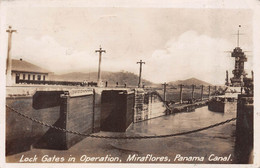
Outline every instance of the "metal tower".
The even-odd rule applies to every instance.
[[[235,87],[239,87],[242,86],[242,81],[243,81],[241,77],[245,77],[246,74],[244,70],[244,62],[247,62],[247,58],[245,54],[239,46],[239,30],[238,28],[237,39],[237,47],[234,49],[233,50],[230,56],[235,58],[235,67],[233,71],[232,72],[234,76],[230,79],[231,81],[231,86]],[[239,27],[241,27],[240,24]]]

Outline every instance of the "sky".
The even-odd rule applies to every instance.
[[[252,11],[247,9],[202,9],[180,8],[143,8],[81,7],[10,7],[6,12],[6,27],[10,25],[19,32],[13,34],[12,51],[12,58],[17,59],[21,58],[58,74],[73,72],[88,72],[97,71],[98,65],[98,54],[94,52],[101,46],[106,50],[102,57],[101,69],[104,71],[127,71],[139,74],[139,64],[135,63],[141,60],[145,61],[145,65],[143,65],[143,78],[156,83],[160,83],[186,79],[193,77],[215,84],[224,84],[225,80],[225,71],[229,69],[229,76],[234,66],[234,60],[227,51],[231,51],[237,46],[235,33],[237,33],[238,25],[241,25],[240,32],[244,34],[240,36],[240,47],[244,50],[253,51],[252,34]],[[248,61],[245,65],[246,71],[252,70],[253,62],[252,54],[247,51]]]

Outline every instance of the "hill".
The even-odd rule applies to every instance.
[[[130,72],[111,72],[103,71],[102,74],[102,81],[108,81],[108,85],[116,85],[116,81],[117,83],[118,81],[119,85],[124,85],[125,82],[128,86],[137,86],[139,78],[138,75],[135,74]],[[93,81],[96,82],[97,80],[97,72],[81,73],[83,72],[71,72],[73,73],[69,73],[60,75],[54,74],[50,76],[50,80],[63,81],[79,81],[81,82],[85,80],[89,82]],[[146,86],[150,86],[154,84],[153,83],[147,80],[143,79],[142,81]]]
[[[189,86],[193,84],[198,86],[201,85],[207,86],[209,85],[213,85],[211,84],[198,79],[194,78],[188,78],[190,79],[183,80],[179,80],[167,83],[170,85],[177,86],[181,84],[188,86]]]

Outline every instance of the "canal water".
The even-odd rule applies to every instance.
[[[32,156],[36,155],[40,157],[44,155],[54,156],[52,155],[68,157],[71,156],[76,156],[76,162],[81,162],[79,158],[83,155],[92,156],[104,156],[108,155],[110,156],[119,157],[123,163],[141,163],[133,161],[128,162],[127,159],[131,155],[142,156],[152,155],[154,157],[168,157],[167,161],[159,162],[145,161],[151,163],[214,163],[212,164],[221,163],[226,164],[234,162],[235,130],[235,121],[213,128],[199,132],[189,134],[180,136],[164,138],[146,139],[128,139],[124,140],[106,139],[86,138],[68,150],[61,151],[37,149],[7,157],[7,161],[12,162],[18,162],[22,154]],[[196,110],[192,112],[174,114],[136,123],[133,124],[128,128],[126,133],[122,133],[100,132],[95,135],[114,136],[134,136],[161,135],[177,133],[185,131],[188,131],[204,127],[236,117],[235,108],[230,107],[229,110],[224,113],[218,113],[209,111],[207,106],[196,109]],[[204,158],[203,161],[186,161],[176,159],[177,155],[179,157],[197,157]],[[220,162],[211,160],[215,158],[215,156],[224,157],[229,157],[229,160]]]
[[[223,157],[231,155],[231,159],[226,162],[216,162],[219,163],[231,163],[234,159],[235,133],[235,122],[230,122],[230,123],[220,126],[199,132],[186,135],[167,138],[163,138],[150,140],[133,140],[124,142],[119,140],[113,144],[118,148],[130,151],[135,151],[143,155],[149,153],[155,154],[159,156],[163,155],[171,157],[171,162],[180,162],[175,157],[179,154],[186,157],[192,156],[205,158],[203,163],[213,163],[207,158],[212,154]],[[179,113],[150,120],[145,122],[133,124],[127,131],[128,135],[149,135],[160,135],[183,132],[192,130],[204,127],[236,117],[236,104],[227,104],[230,106],[225,113],[218,113],[209,111],[207,106],[197,109],[193,112],[183,113]],[[212,155],[210,159],[213,159]],[[194,163],[200,163],[199,161]]]

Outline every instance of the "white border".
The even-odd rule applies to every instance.
[[[39,1],[31,0],[0,0],[0,51],[0,87],[1,91],[0,110],[0,138],[1,136],[0,145],[0,168],[12,168],[17,167],[22,168],[35,167],[39,168],[60,167],[66,168],[77,167],[77,168],[84,167],[150,167],[224,167],[260,167],[260,136],[259,132],[260,114],[260,107],[258,102],[260,102],[260,83],[259,79],[260,74],[259,70],[260,64],[259,56],[260,56],[260,0],[159,0],[98,0],[66,0],[68,1],[60,0],[37,0]],[[5,134],[5,63],[7,46],[6,41],[7,37],[5,32],[6,26],[5,12],[7,7],[14,7],[12,6],[19,7],[107,7],[144,8],[142,7],[151,8],[205,8],[207,9],[212,8],[235,9],[252,9],[254,12],[253,20],[254,50],[254,59],[255,93],[254,99],[255,103],[254,134],[254,165],[237,165],[225,164],[221,165],[217,164],[201,164],[197,165],[191,164],[66,164],[23,164],[19,163],[15,164],[11,163],[5,163],[5,155],[4,153],[5,149],[4,145],[5,139],[4,140]]]

